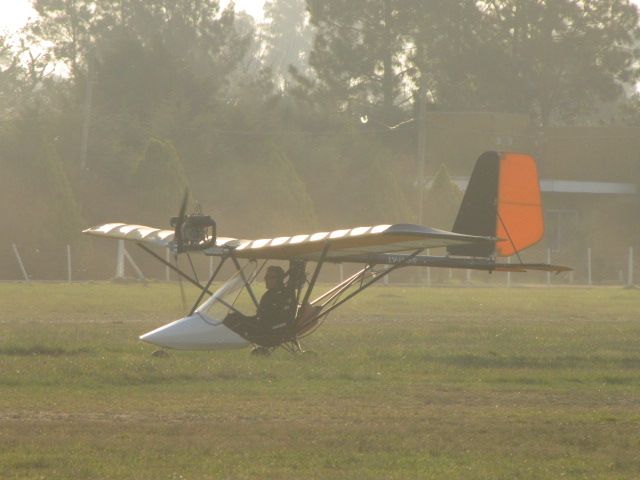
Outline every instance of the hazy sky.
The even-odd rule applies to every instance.
[[[29,17],[36,13],[31,9],[31,0],[0,0],[0,30],[9,31],[15,30],[25,23]],[[235,2],[237,11],[245,11],[253,16],[260,22],[263,18],[262,6],[265,0],[236,0]],[[220,4],[226,5],[229,0],[222,0]]]
[[[33,15],[34,13],[30,6],[31,0],[0,0],[0,30],[11,31],[16,29],[26,22],[30,15]],[[260,22],[263,18],[263,14],[262,7],[265,0],[236,0],[236,10],[242,11],[243,10],[250,14]],[[631,0],[636,4],[640,5],[640,0]],[[221,3],[226,4],[230,0],[222,0]]]

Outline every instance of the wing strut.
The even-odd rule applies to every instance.
[[[205,287],[202,289],[200,294],[197,299],[193,305],[189,314],[189,316],[193,315],[199,304],[202,299],[209,289],[209,288],[224,264],[228,257],[229,256],[222,256],[216,269],[210,277]]]
[[[213,281],[214,281],[226,260],[230,257],[235,260],[236,266],[241,275],[247,289],[251,292],[249,283],[243,273],[237,261],[232,256],[232,250],[229,254],[222,257],[220,262],[205,286],[204,286],[175,266],[170,263],[142,244],[137,243],[138,246],[166,266],[201,290],[201,292],[190,312],[190,316],[194,313],[203,297],[206,294],[213,295],[213,292],[209,289]],[[234,306],[227,303],[220,298],[218,301],[235,312],[241,314]]]
[[[257,310],[259,308],[259,304],[255,295],[252,288],[250,283],[245,276],[243,271],[236,257],[233,249],[229,249],[229,255],[241,277],[248,292]]]
[[[162,263],[163,264],[168,267],[183,278],[199,288],[201,290],[203,290],[210,295],[214,294],[207,288],[191,277],[178,268],[171,264],[144,245],[140,243],[136,243],[139,247]]]
[[[331,242],[327,241],[323,249],[309,284],[305,292],[305,295],[302,302],[298,314],[298,318],[304,310],[304,306],[308,303],[309,299],[318,277],[321,269],[323,265],[327,254],[330,248],[330,243]],[[295,319],[297,320],[300,318]]]
[[[420,248],[410,255],[408,255],[400,262],[389,267],[366,283],[362,283],[356,290],[318,315],[317,320],[327,315],[332,311],[374,283],[383,278],[392,271],[403,266],[404,266],[425,250]],[[371,264],[363,272],[363,276],[362,280],[364,280],[364,275],[367,269],[371,269]]]
[[[523,264],[523,262],[519,252],[511,235],[507,226],[503,220],[497,208],[496,209],[496,215],[505,232],[507,235],[509,242],[514,250],[520,264]]]

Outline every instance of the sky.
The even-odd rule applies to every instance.
[[[30,18],[36,14],[31,7],[31,0],[0,0],[0,31],[9,32],[19,29]],[[236,0],[235,2],[237,11],[245,11],[254,17],[258,21],[263,21],[263,13],[262,8],[265,0]],[[226,5],[229,0],[222,0],[221,4]]]
[[[0,31],[14,31],[26,22],[35,12],[30,8],[31,0],[0,0]],[[263,12],[262,8],[265,0],[235,0],[237,11],[245,11],[254,17],[258,21],[263,21]],[[640,0],[632,0],[636,4],[640,7]],[[221,3],[226,4],[230,0],[222,0]]]

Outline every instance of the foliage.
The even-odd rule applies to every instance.
[[[0,35],[0,118],[4,119],[5,116],[10,112],[10,108],[14,99],[12,94],[17,83],[16,77],[19,71],[18,64],[18,57],[13,53],[7,36]]]
[[[542,125],[569,120],[578,113],[590,109],[596,99],[611,100],[622,95],[621,85],[634,84],[639,72],[635,60],[635,42],[639,31],[637,8],[627,0],[614,1],[602,0],[588,2],[521,0],[481,1],[487,27],[489,49],[478,57],[484,65],[477,75],[479,87],[488,93],[489,101],[499,109],[533,114]]]
[[[41,21],[33,26],[33,31],[41,35],[43,39],[53,40],[53,51],[56,59],[65,63],[75,81],[79,81],[82,71],[82,65],[86,60],[92,41],[94,30],[101,24],[102,12],[98,7],[106,2],[96,2],[92,0],[33,0],[33,6],[40,16]]]
[[[309,62],[317,78],[314,86],[320,102],[326,106],[363,112],[370,104],[381,105],[384,120],[388,121],[400,96],[404,71],[402,67],[402,51],[406,46],[401,18],[402,2],[387,0],[382,1],[364,0],[355,2],[341,0],[321,1],[309,0],[308,4],[312,23],[318,29],[310,55]]]
[[[188,184],[183,165],[172,143],[152,137],[143,155],[137,163],[131,176],[131,187],[134,192],[132,199],[140,209],[141,221],[152,224],[165,224],[168,216],[167,212],[177,212],[184,192]]]
[[[265,39],[265,52],[261,61],[268,66],[274,73],[282,90],[286,90],[289,77],[289,71],[293,70],[299,74],[306,75],[312,75],[307,58],[313,41],[314,31],[307,18],[306,5],[305,0],[272,0],[265,3],[265,16],[267,21],[263,27]]]
[[[55,144],[46,127],[30,116],[26,115],[10,127],[0,131],[0,144],[4,145],[1,166],[3,173],[0,177],[0,202],[3,206],[3,220],[9,228],[3,229],[0,239],[6,245],[17,242],[23,249],[36,252],[56,250],[62,252],[66,245],[78,245],[78,233],[85,224],[77,199]],[[45,279],[54,260],[44,257],[38,259],[38,264],[33,266],[31,273]]]
[[[541,124],[571,122],[578,114],[593,110],[596,100],[611,100],[622,95],[621,85],[632,86],[638,77],[635,40],[638,33],[638,9],[627,0],[582,2],[572,1],[509,0],[472,2],[440,0],[397,2],[393,0],[345,2],[341,0],[318,1],[310,0],[309,7],[312,22],[318,30],[309,59],[318,80],[304,88],[318,95],[320,104],[331,102],[338,108],[365,110],[367,105],[379,106],[386,115],[411,96],[399,94],[403,91],[429,90],[439,107],[447,109],[479,109],[531,114]]]
[[[0,132],[6,217],[16,222],[16,232],[31,232],[31,241],[71,242],[83,219],[90,223],[119,219],[134,222],[173,216],[183,185],[189,184],[194,198],[225,227],[224,234],[250,236],[378,222],[415,221],[417,207],[415,186],[416,134],[422,127],[416,106],[429,94],[434,110],[481,110],[530,113],[537,124],[571,124],[593,113],[604,101],[618,104],[622,121],[637,125],[638,106],[623,95],[637,81],[637,10],[628,0],[560,1],[508,0],[471,2],[459,0],[270,0],[266,5],[266,23],[261,25],[214,0],[32,0],[40,17],[10,38],[0,37]],[[38,184],[44,171],[52,184]]]
[[[462,192],[452,181],[445,165],[441,165],[434,176],[429,189],[424,197],[423,212],[425,223],[436,228],[447,230],[451,230],[462,199]]]

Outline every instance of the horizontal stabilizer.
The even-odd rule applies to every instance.
[[[494,271],[507,272],[515,272],[538,271],[549,272],[558,274],[564,272],[572,271],[572,268],[565,266],[551,264],[537,263],[513,263],[509,264],[501,263],[496,263],[493,269]]]

